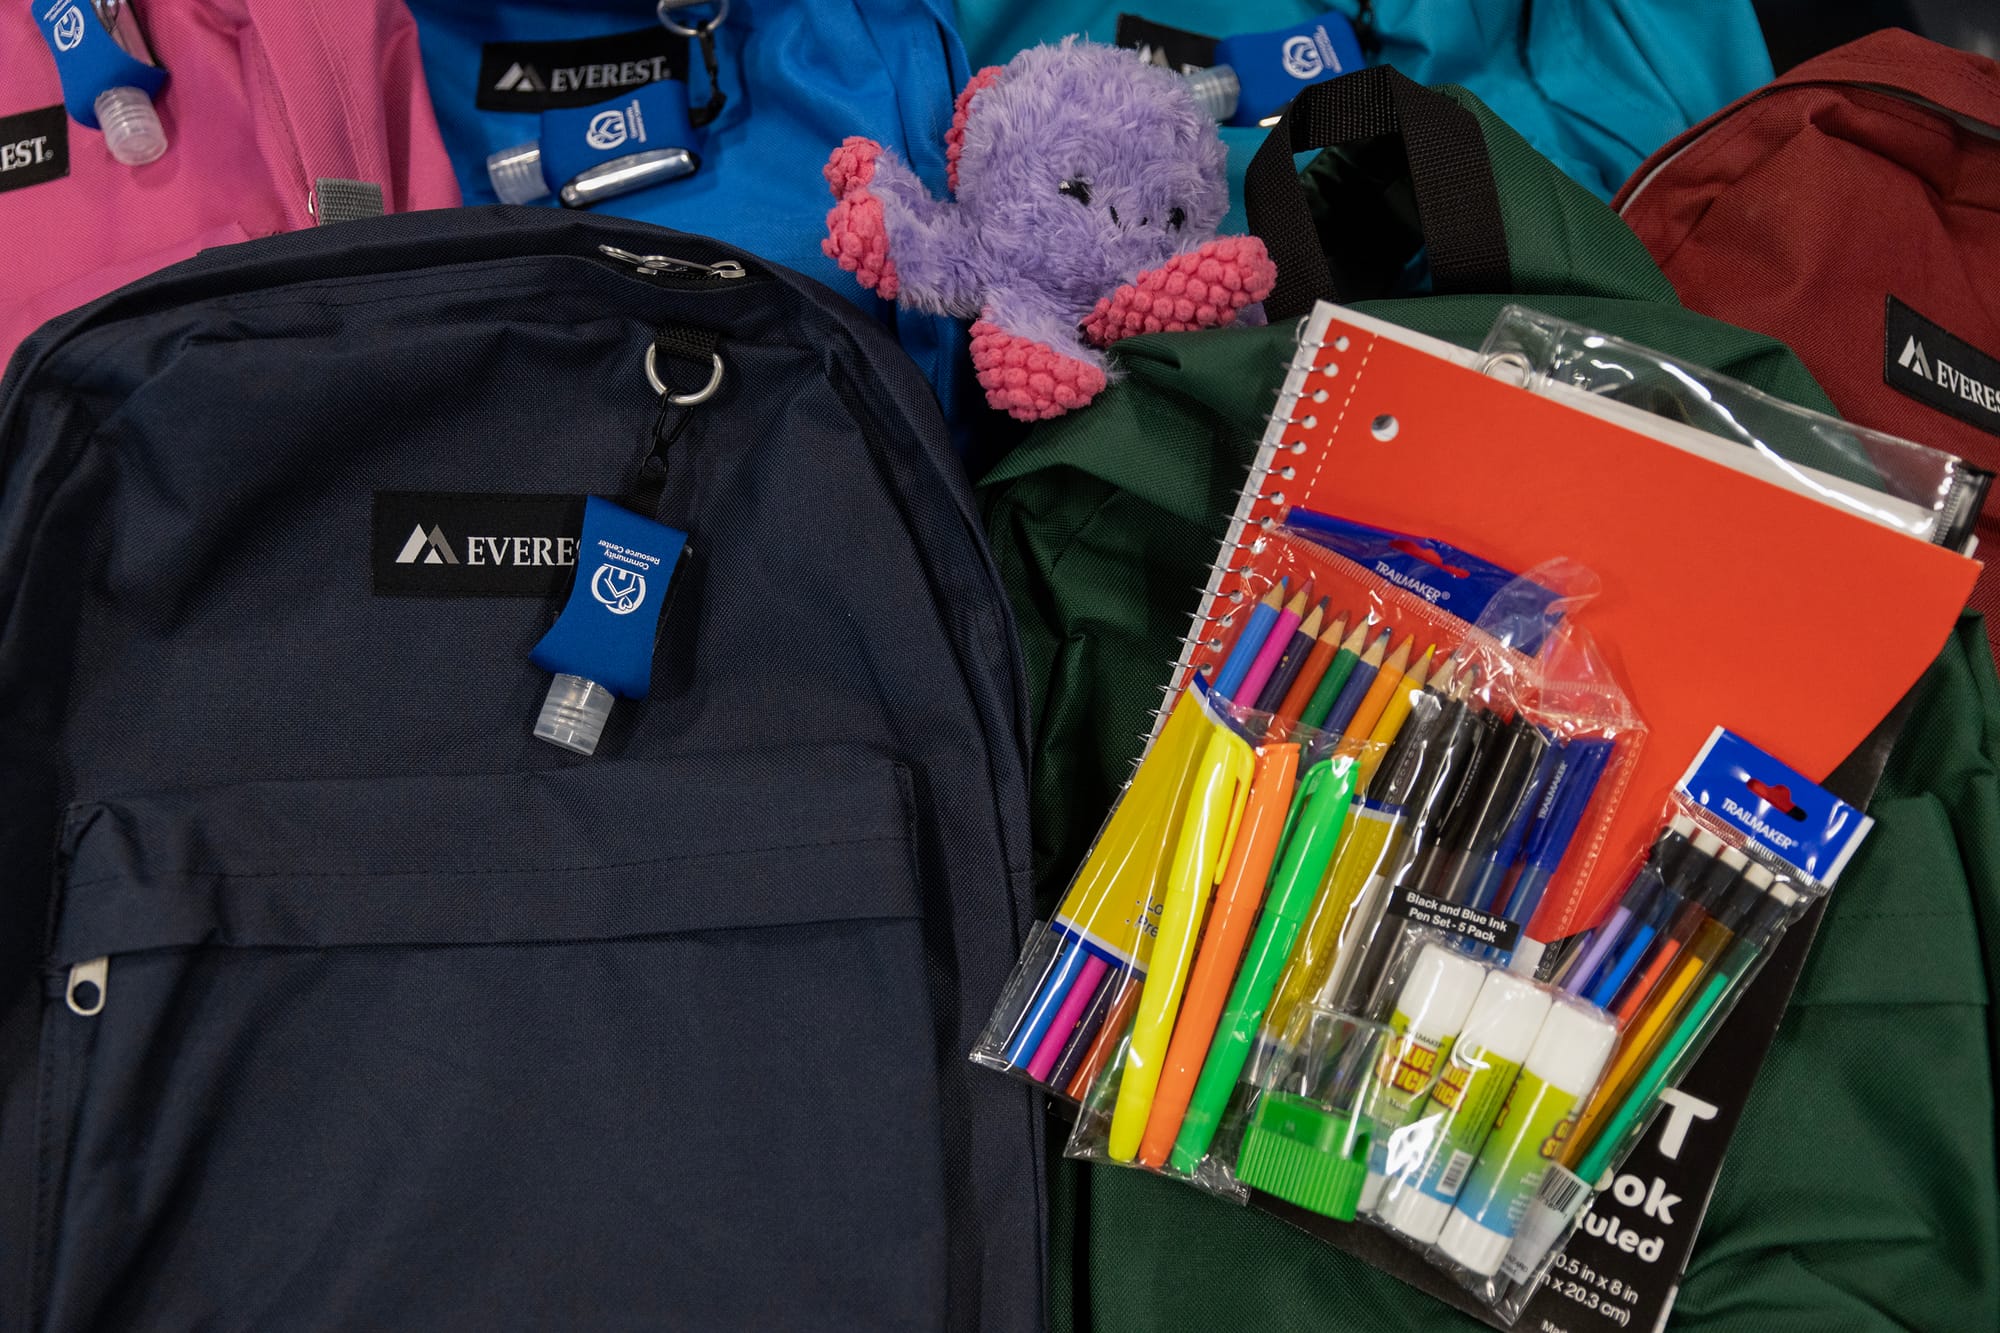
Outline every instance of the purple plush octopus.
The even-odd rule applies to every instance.
[[[909,167],[875,141],[852,136],[833,152],[824,173],[835,197],[823,250],[866,287],[924,310],[973,318],[971,356],[991,405],[1026,421],[1051,417],[1089,402],[1107,383],[1107,361],[1099,348],[1136,333],[1216,327],[1260,315],[1276,273],[1259,239],[1214,235],[1228,203],[1224,145],[1178,76],[1117,48],[1069,39],[1058,46],[1039,46],[975,75],[958,98],[946,150],[953,201],[935,201]]]

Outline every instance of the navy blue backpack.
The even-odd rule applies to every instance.
[[[43,327],[0,380],[0,1253],[0,1329],[1035,1328],[1042,1318],[1040,1114],[1026,1090],[966,1063],[1030,921],[1023,674],[1002,593],[930,388],[889,336],[838,295],[716,241],[607,217],[491,208],[357,221],[206,252]],[[528,658],[565,594],[584,495],[609,496],[691,534],[659,631],[648,699],[617,703],[594,756],[572,755],[529,734],[551,677]]]

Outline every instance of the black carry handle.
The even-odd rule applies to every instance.
[[[1500,204],[1484,137],[1473,113],[1388,66],[1375,66],[1309,87],[1295,98],[1254,156],[1246,174],[1244,192],[1250,231],[1264,241],[1277,269],[1276,285],[1264,308],[1272,323],[1306,314],[1318,298],[1343,303],[1379,293],[1347,290],[1354,285],[1329,264],[1294,165],[1294,153],[1345,146],[1399,133],[1436,293],[1477,292],[1506,293],[1512,284]]]

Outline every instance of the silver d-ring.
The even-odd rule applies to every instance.
[[[715,14],[709,19],[692,27],[685,26],[669,17],[670,13],[681,6],[673,4],[671,0],[659,0],[656,9],[656,16],[661,24],[670,31],[685,38],[699,39],[714,31],[727,17],[729,10],[729,0],[718,0]]]
[[[701,404],[713,396],[722,382],[724,371],[722,358],[716,353],[711,353],[712,371],[710,378],[702,388],[690,394],[680,395],[670,393],[670,387],[658,376],[656,363],[657,345],[649,345],[645,353],[644,367],[647,380],[656,393],[665,397],[670,403],[680,406],[691,406]]]

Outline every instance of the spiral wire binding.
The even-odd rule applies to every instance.
[[[1304,441],[1284,439],[1288,428],[1302,425],[1309,430],[1318,423],[1311,412],[1297,416],[1308,376],[1316,369],[1332,313],[1331,308],[1322,308],[1303,321],[1285,380],[1273,408],[1262,443],[1247,472],[1237,506],[1229,516],[1228,535],[1211,568],[1201,602],[1162,692],[1160,705],[1151,711],[1153,726],[1143,740],[1149,745],[1157,736],[1171,708],[1179,681],[1189,671],[1198,652],[1221,649],[1221,630],[1227,628],[1241,604],[1241,588],[1233,598],[1223,597],[1222,586],[1231,576],[1244,577],[1251,569],[1249,562],[1237,563],[1242,554],[1260,555],[1277,520],[1269,511],[1261,521],[1254,518],[1260,504],[1284,506],[1284,490],[1265,491],[1266,482],[1276,473],[1280,484],[1292,479],[1290,457],[1303,452]],[[1227,607],[1216,614],[1216,608],[1227,602]],[[1281,450],[1288,460],[1279,462]]]

